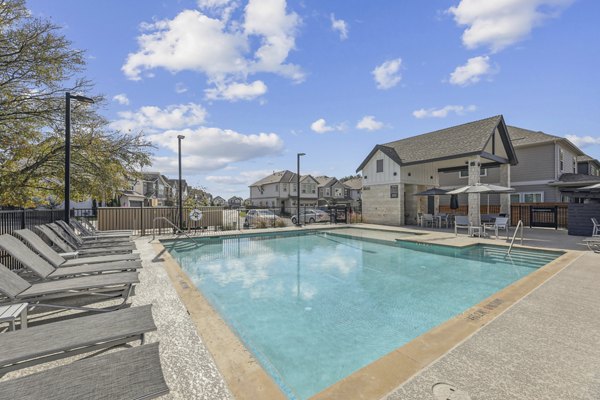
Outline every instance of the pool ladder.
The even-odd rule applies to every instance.
[[[153,219],[153,240],[155,239],[156,233],[156,221],[159,220],[163,220],[165,221],[171,226],[180,234],[182,234],[187,237],[187,238],[192,239],[186,232],[182,230],[172,222],[172,221],[165,217],[157,217]]]
[[[518,232],[520,227],[521,228],[521,232],[520,243],[522,246],[523,242],[523,224],[522,220],[519,220],[513,235],[507,252],[506,255],[510,255],[515,240]]]

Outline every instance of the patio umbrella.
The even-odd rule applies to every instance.
[[[466,193],[487,194],[487,211],[489,215],[489,194],[509,193],[514,191],[513,188],[495,185],[487,184],[477,184],[475,185],[469,185],[447,192],[447,194],[454,195]]]
[[[425,191],[414,194],[414,196],[430,196],[441,195],[445,195],[449,192],[448,191],[438,188],[432,188]]]
[[[459,208],[458,195],[454,195],[451,195],[450,202],[450,209],[455,210]]]
[[[600,190],[600,183],[597,183],[592,185],[580,188],[577,190]]]

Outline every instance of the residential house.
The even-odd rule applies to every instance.
[[[163,177],[168,183],[170,187],[167,197],[169,201],[170,201],[172,205],[177,205],[179,193],[179,179],[169,179],[163,175]],[[182,199],[185,200],[188,195],[188,185],[185,179],[182,179]]]
[[[346,188],[347,192],[347,197],[349,198],[352,209],[360,211],[361,207],[361,195],[363,183],[362,177],[357,177],[355,178],[348,179],[342,182]]]
[[[577,158],[578,173],[580,174],[596,176],[600,176],[600,163],[598,160],[591,157],[587,155],[583,155],[578,157]]]
[[[344,184],[334,177],[320,176],[315,178],[318,183],[318,206],[331,206],[339,204],[350,205],[351,201],[349,197],[350,191]]]
[[[468,170],[468,178],[463,184],[477,184],[483,171],[494,169],[499,170],[499,183],[504,186],[510,186],[511,166],[517,165],[518,161],[503,117],[499,115],[488,118],[375,146],[356,170],[362,174],[362,215],[365,222],[395,225],[402,225],[416,222],[418,212],[435,212],[439,210],[439,196],[428,199],[414,194],[440,185],[440,175],[445,172],[457,173],[462,170]],[[479,195],[469,194],[467,202],[469,209],[469,220],[474,225],[480,223],[479,206]],[[507,195],[501,195],[501,211],[509,213],[510,201]]]
[[[228,204],[226,200],[222,197],[221,196],[217,196],[212,199],[212,204],[215,206],[225,206]]]
[[[249,186],[252,205],[258,207],[265,207],[280,208],[282,212],[292,212],[297,205],[297,174],[287,170],[276,172],[256,182]],[[315,207],[317,204],[318,195],[317,191],[318,181],[310,175],[301,175],[300,180],[300,207]]]
[[[243,205],[245,208],[252,207],[253,203],[252,205],[252,199],[248,198],[243,201]]]
[[[584,153],[566,138],[512,126],[508,126],[508,133],[520,164],[511,168],[510,185],[516,191],[510,195],[511,203],[525,203],[562,202],[569,201],[569,188],[585,186],[590,181],[585,174],[579,173],[579,168],[583,169]],[[456,188],[467,184],[468,172],[464,169],[440,174],[440,186],[445,189]],[[500,180],[498,168],[481,168],[481,182],[485,183],[498,184]],[[499,195],[489,195],[489,204],[499,204]],[[449,196],[441,196],[441,204],[449,204]],[[482,196],[481,200],[484,204],[488,201],[487,196]],[[466,196],[459,198],[459,202],[463,201]]]
[[[171,187],[163,176],[158,172],[143,172],[141,178],[130,182],[130,186],[122,191],[119,200],[122,207],[137,207],[144,206],[148,207],[165,206],[166,204]]]
[[[241,197],[235,196],[233,196],[227,200],[227,202],[230,208],[240,208],[242,205],[243,200]]]

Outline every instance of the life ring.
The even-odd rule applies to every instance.
[[[190,212],[189,217],[192,221],[199,221],[201,220],[203,215],[201,211],[197,209],[194,209]]]

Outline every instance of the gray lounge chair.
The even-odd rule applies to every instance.
[[[0,304],[9,304],[26,302],[40,306],[53,308],[92,311],[105,311],[119,308],[123,306],[131,293],[134,284],[139,283],[138,272],[129,272],[95,275],[86,276],[67,279],[60,279],[31,284],[0,263],[0,295],[7,297]],[[102,309],[61,304],[52,301],[78,296],[89,296],[112,298],[124,298],[120,304]]]
[[[467,229],[468,233],[471,234],[471,227],[468,216],[455,216],[455,235],[458,236],[458,229]]]
[[[22,242],[9,234],[0,235],[0,248],[6,252],[28,270],[32,272],[39,278],[43,280],[54,279],[90,274],[120,271],[134,271],[142,266],[140,262],[132,262],[127,264],[121,263],[86,264],[78,266],[64,267],[57,268],[52,265],[33,251]]]
[[[0,354],[0,374],[36,365],[57,359],[69,357],[74,355],[99,351],[139,340],[143,345],[145,333],[157,330],[152,315],[151,304],[139,307],[133,307],[112,312],[74,318],[40,325],[17,331],[6,332],[0,335],[0,346],[3,350]]]
[[[131,253],[131,249],[123,250],[112,250],[104,248],[102,249],[91,249],[79,250],[67,242],[53,231],[50,227],[43,225],[39,225],[34,228],[47,238],[52,244],[58,248],[64,253],[77,253],[78,255],[85,256],[99,255],[116,254]]]
[[[91,249],[100,249],[98,248],[106,249],[111,248],[127,250],[135,250],[135,244],[129,240],[116,242],[106,242],[102,241],[98,242],[84,242],[75,235],[71,235],[71,233],[66,231],[65,228],[56,223],[49,224],[45,224],[51,229],[60,237],[68,243],[74,248],[80,251]]]
[[[44,240],[32,231],[27,229],[13,231],[13,233],[26,242],[26,244],[55,267],[68,267],[81,265],[114,262],[127,263],[131,261],[139,262],[140,258],[139,253],[116,254],[101,256],[94,256],[71,259],[67,260],[44,242]]]
[[[89,235],[125,235],[132,236],[134,231],[130,230],[116,230],[100,231],[96,229],[93,225],[86,221],[82,219],[82,220],[71,219],[70,222],[74,222],[77,225],[81,226],[85,231],[89,232]]]
[[[158,342],[77,361],[67,365],[58,367],[0,383],[0,392],[8,399],[31,400],[52,400],[75,399],[100,400],[149,400],[168,394],[169,389],[165,382],[160,363]]]
[[[71,219],[69,223],[72,229],[83,239],[90,238],[90,239],[94,238],[103,239],[105,238],[110,239],[132,239],[132,231],[120,231],[94,232],[90,230],[79,221],[75,219]]]
[[[77,245],[96,244],[101,244],[104,246],[112,244],[113,245],[123,245],[125,244],[132,245],[132,242],[129,237],[114,237],[104,236],[106,237],[98,236],[79,236],[65,221],[60,220],[55,222],[58,226],[62,228],[67,235],[69,237],[74,240]]]

